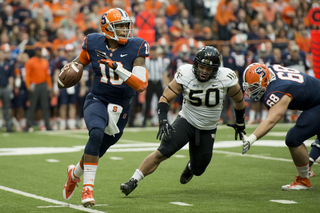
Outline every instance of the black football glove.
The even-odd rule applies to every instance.
[[[161,140],[163,135],[164,135],[164,138],[168,138],[172,137],[170,135],[170,131],[175,131],[174,127],[169,124],[167,120],[168,119],[164,119],[159,121],[159,130],[157,134],[157,139]]]
[[[235,140],[237,140],[237,137],[238,133],[241,141],[243,137],[242,133],[243,134],[245,135],[247,133],[243,130],[245,130],[245,126],[244,122],[243,124],[239,124],[236,123],[232,124],[227,124],[227,126],[234,128],[235,132]]]

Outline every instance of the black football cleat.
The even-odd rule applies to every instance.
[[[188,166],[189,165],[189,161],[188,163],[181,175],[180,179],[180,183],[182,184],[186,184],[187,183],[192,179],[193,175],[192,171],[190,170]]]
[[[120,185],[120,189],[122,192],[123,193],[127,196],[138,186],[138,180],[137,180],[133,178],[130,179],[130,180],[125,183],[123,183]]]

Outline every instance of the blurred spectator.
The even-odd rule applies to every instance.
[[[259,13],[263,13],[266,8],[266,5],[265,0],[254,0],[253,2],[253,6],[254,10],[255,10]]]
[[[288,25],[290,24],[293,17],[295,17],[296,13],[296,11],[299,7],[300,3],[299,0],[290,0],[290,4],[287,6],[285,6],[282,12],[282,17],[285,23]]]
[[[151,13],[155,16],[157,16],[158,12],[162,6],[163,4],[163,3],[157,0],[148,0],[144,2],[145,6],[145,9]]]
[[[177,15],[179,10],[178,9],[179,0],[169,0],[168,3],[169,3],[167,7],[166,8],[166,13],[167,15],[170,19],[175,18],[173,17]]]
[[[76,55],[79,55],[82,49],[82,46],[83,40],[85,36],[83,32],[79,29],[77,29],[76,33],[76,37],[75,42],[74,40],[72,44],[74,45],[76,53]]]
[[[56,33],[57,31],[55,27],[54,29],[53,21],[49,21],[46,23],[46,27],[45,30],[47,33],[48,37],[48,41],[52,42],[56,37]]]
[[[36,21],[32,20],[28,23],[27,30],[27,32],[32,43],[36,43],[39,39],[39,30],[40,30],[39,26]]]
[[[210,41],[215,40],[213,37],[212,31],[211,31],[210,27],[205,27],[202,29],[203,35],[202,39],[198,39],[201,40],[206,41]]]
[[[259,39],[258,35],[259,33],[259,22],[256,20],[252,20],[250,23],[250,33],[248,35],[248,40],[254,40],[254,41]],[[251,42],[248,49],[249,50],[252,52],[256,52],[257,43],[253,43]]]
[[[46,31],[42,31],[39,33],[40,37],[39,42],[38,40],[35,44],[35,46],[39,46],[39,47],[48,49],[49,52],[52,52],[52,43],[48,41],[48,36]]]
[[[4,10],[2,14],[1,13],[1,18],[5,27],[6,27],[7,31],[10,31],[11,29],[14,24],[18,24],[19,22],[19,20],[15,20],[14,17],[13,13],[14,13],[13,7],[10,5],[6,5],[4,8]]]
[[[52,43],[53,45],[53,51],[56,52],[60,48],[64,48],[66,44],[70,43],[69,42],[67,38],[65,37],[64,30],[61,28],[59,28],[56,33],[56,39],[54,39]]]
[[[157,94],[157,99],[158,101],[161,95],[162,95],[163,89],[163,85],[168,85],[169,81],[168,74],[167,70],[165,69],[163,60],[159,55],[159,54],[157,50],[157,46],[151,46],[150,51],[150,57],[146,58],[146,67],[149,73],[148,86],[146,93],[145,107],[144,111],[144,115],[143,126],[145,127],[148,120],[149,120],[153,121],[152,116],[152,115],[156,114],[150,111],[153,94]],[[158,123],[152,123],[152,125],[156,125]]]
[[[173,20],[173,24],[169,29],[170,33],[172,37],[172,41],[176,41],[183,36],[182,35],[183,26],[179,18],[177,17]]]
[[[259,12],[256,16],[255,20],[257,20],[259,24],[260,27],[265,27],[267,23],[268,23],[264,17],[264,14],[261,12]]]
[[[231,0],[220,0],[218,5],[217,7],[217,11],[214,19],[218,22],[219,26],[219,39],[222,40],[229,40],[231,36],[230,35],[228,25],[231,21],[235,21],[235,17],[233,14],[233,10]]]
[[[99,26],[100,25],[100,21],[101,17],[103,14],[100,15],[99,12],[99,5],[95,3],[93,5],[92,3],[91,10],[92,12],[90,14],[90,19],[94,22],[96,26]]]
[[[265,20],[269,23],[273,23],[273,22],[275,18],[276,9],[274,5],[274,0],[266,0],[266,7],[264,11],[263,12]]]
[[[24,53],[18,55],[17,59],[17,63],[15,67],[14,74],[15,74],[14,87],[14,97],[12,101],[11,100],[12,112],[13,116],[17,119],[16,130],[19,131],[23,130],[26,126],[26,120],[25,115],[26,103],[28,99],[26,86],[25,85],[25,64],[29,59],[29,58],[28,54]]]
[[[34,52],[35,50],[35,56],[29,59],[25,65],[26,71],[25,83],[28,91],[28,95],[30,102],[29,108],[28,109],[26,119],[27,117],[27,125],[24,131],[32,131],[31,127],[32,127],[35,112],[38,101],[40,100],[43,117],[45,121],[46,129],[51,130],[50,124],[49,105],[49,89],[52,90],[52,83],[50,74],[49,63],[46,59],[43,58],[42,53],[42,49],[39,47],[35,47]]]
[[[243,79],[241,76],[242,76],[244,71],[246,67],[246,63],[247,51],[248,43],[247,45],[245,36],[239,34],[233,36],[230,41],[231,45],[231,50],[230,54],[234,59],[235,57],[236,69],[240,78],[239,79],[239,83],[242,89],[242,85]]]
[[[112,9],[109,7],[111,6],[107,4],[105,0],[97,0],[96,3],[97,1],[98,9],[98,15],[101,17],[104,13],[110,9]]]
[[[299,21],[297,17],[293,17],[290,24],[288,29],[287,32],[287,38],[290,39],[290,40],[295,39],[296,35],[298,32]]]
[[[249,27],[246,21],[246,13],[244,9],[239,9],[238,12],[238,17],[236,21],[234,22],[234,26],[232,27],[230,31],[232,36],[238,34],[242,34],[244,33],[248,34],[249,32]]]
[[[271,24],[267,24],[266,27],[266,35],[270,41],[274,42],[276,38],[276,35],[273,28]]]
[[[26,32],[21,32],[20,34],[19,43],[20,43],[25,40],[27,40],[26,46],[29,46],[29,48],[26,48],[24,52],[27,53],[29,57],[30,57],[34,56],[34,52],[33,48],[32,48],[34,44],[30,38],[29,40],[29,34]]]
[[[183,10],[179,11],[179,14],[180,20],[182,24],[182,25],[186,25],[188,24],[192,29],[194,21],[194,20],[192,16],[187,9],[181,9]]]
[[[62,29],[63,27],[64,34],[66,38],[67,39],[69,40],[75,37],[76,36],[76,32],[77,26],[73,19],[71,18],[68,18],[64,19],[61,23]]]
[[[290,56],[286,59],[284,61],[284,66],[286,67],[295,69],[300,71],[304,73],[306,73],[306,72],[309,68],[306,62],[305,57],[302,57],[299,53],[299,49],[298,45],[294,44],[293,43],[290,47],[289,52]]]
[[[60,89],[59,92],[60,93],[59,98],[59,104],[60,126],[60,130],[64,130],[68,128],[72,130],[76,129],[76,119],[75,121],[76,113],[76,103],[78,95],[79,90],[79,86],[77,84],[76,86],[70,87],[66,89]],[[65,52],[65,57],[61,57],[60,59],[56,64],[54,70],[55,71],[57,77],[59,75],[60,71],[63,67],[65,65],[70,62],[76,57],[75,53],[75,49],[73,45],[68,43],[65,47],[63,52]]]
[[[258,46],[257,51],[257,53],[253,59],[254,60],[250,63],[262,63],[267,65],[268,66],[274,63],[275,60],[273,55],[272,54],[273,50],[272,49],[272,44],[269,42],[265,42],[267,43],[262,43]]]
[[[277,0],[275,3],[275,9],[281,13],[281,15],[285,7],[289,6],[289,4],[284,0]]]
[[[51,8],[47,5],[45,0],[38,0],[34,1],[32,6],[31,7],[32,18],[36,19],[39,15],[40,13],[45,22],[50,21],[54,20],[53,19]]]
[[[54,28],[56,28],[60,27],[60,22],[65,18],[66,18],[70,9],[69,5],[64,2],[67,0],[58,0],[57,2],[53,3],[51,7],[53,15],[53,24]]]
[[[246,21],[248,25],[250,24],[253,19],[255,19],[255,18],[258,13],[253,7],[253,0],[247,0],[246,3],[246,7],[245,9],[247,17],[246,15]]]
[[[17,19],[19,23],[23,23],[23,22],[27,23],[29,18],[30,20],[32,16],[31,13],[32,12],[28,9],[28,5],[27,1],[20,1],[20,3],[18,7],[15,11],[13,15],[15,19]]]
[[[275,59],[274,63],[277,64],[281,64],[279,65],[283,66],[283,62],[282,57],[281,49],[277,48],[273,48],[273,51],[274,61]]]
[[[13,25],[12,29],[8,36],[9,36],[9,43],[14,46],[18,45],[20,43],[19,41],[20,33],[20,29],[19,25],[15,24],[16,25]]]
[[[306,53],[310,53],[311,51],[311,39],[308,35],[307,29],[305,28],[304,27],[301,31],[301,35],[299,36],[295,39],[297,44],[301,50],[305,52]]]
[[[13,68],[13,64],[9,64],[11,63],[5,61],[5,57],[4,46],[2,45],[0,49],[0,99],[2,100],[2,104],[3,116],[6,122],[6,131],[8,132],[12,132],[12,124],[10,116],[10,101],[13,97],[13,86],[14,80],[13,76],[14,76]]]

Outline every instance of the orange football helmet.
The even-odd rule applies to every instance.
[[[268,68],[265,64],[257,63],[253,63],[246,68],[243,74],[243,88],[247,96],[251,99],[255,101],[257,101],[261,99],[261,98],[264,94],[270,82],[272,75],[272,74]]]
[[[127,40],[133,36],[133,25],[132,21],[128,15],[127,12],[122,9],[118,8],[114,8],[107,11],[107,12],[102,15],[100,22],[100,27],[102,32],[107,38],[115,40],[120,44],[126,44]],[[124,27],[123,23],[127,25]]]

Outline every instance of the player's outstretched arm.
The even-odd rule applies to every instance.
[[[285,114],[291,101],[291,97],[284,95],[280,100],[279,102],[278,102],[270,108],[267,116],[266,119],[262,121],[250,136],[243,136],[243,142],[244,144],[242,154],[244,154],[249,150],[251,146],[254,142],[262,137],[270,131],[279,121]]]
[[[235,113],[236,117],[236,123],[232,124],[228,124],[226,125],[235,129],[235,140],[237,140],[237,138],[238,134],[241,141],[243,138],[242,136],[246,134],[245,129],[245,106],[244,97],[241,89],[239,84],[237,84],[234,86],[229,88],[228,92],[228,96],[233,100],[234,104]]]
[[[173,79],[165,89],[162,95],[159,100],[158,105],[158,110],[159,126],[159,130],[157,134],[157,139],[161,140],[163,135],[166,138],[170,138],[170,131],[174,131],[175,130],[169,123],[167,118],[167,114],[169,110],[169,103],[175,99],[182,91],[183,89],[181,85],[177,83],[175,79]]]

